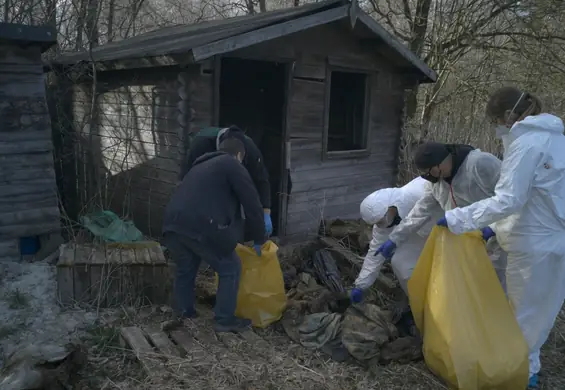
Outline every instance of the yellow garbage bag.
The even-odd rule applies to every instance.
[[[278,247],[275,243],[269,240],[262,247],[262,257],[258,256],[253,248],[238,244],[236,252],[242,262],[242,269],[237,300],[236,315],[240,317],[250,319],[254,327],[264,328],[280,319],[286,307],[287,299],[285,292],[283,276],[277,254]]]
[[[416,324],[423,337],[423,354],[428,367],[437,375],[444,379],[451,388],[467,390],[517,390],[526,389],[528,381],[528,347],[486,251],[485,245],[479,231],[457,236],[442,227],[435,227],[428,239],[408,284],[410,303]]]

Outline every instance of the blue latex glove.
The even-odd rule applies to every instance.
[[[537,389],[539,384],[539,379],[538,374],[533,374],[529,379],[528,388],[526,389]]]
[[[394,251],[396,248],[396,244],[390,240],[388,240],[378,248],[374,255],[382,254],[383,257],[388,260],[389,259],[393,257]]]
[[[360,303],[363,299],[363,294],[362,290],[358,288],[353,288],[350,294],[350,298],[351,302],[356,303]]]
[[[448,226],[447,221],[445,217],[445,216],[441,218],[436,222],[437,227],[438,226],[442,226],[447,228]]]
[[[484,241],[488,241],[488,240],[496,235],[494,231],[489,227],[484,227],[486,228],[481,229],[482,235]]]
[[[259,257],[263,256],[262,255],[261,249],[262,245],[263,244],[255,244],[254,242],[253,247]]]
[[[273,231],[272,221],[270,216],[268,213],[264,213],[264,221],[266,234],[269,238],[270,237]]]

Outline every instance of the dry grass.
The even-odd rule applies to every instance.
[[[271,356],[272,362],[259,356],[243,342],[230,348],[230,354],[222,353],[209,346],[204,346],[211,355],[197,360],[189,355],[179,358],[170,357],[165,361],[157,354],[146,357],[162,367],[159,377],[149,377],[131,352],[120,346],[118,332],[119,326],[126,325],[158,324],[162,317],[159,312],[148,316],[122,317],[112,325],[92,328],[86,341],[90,351],[89,363],[84,372],[84,377],[80,384],[82,389],[185,389],[204,390],[213,389],[222,390],[233,389],[256,390],[270,389],[323,390],[395,389],[438,389],[445,388],[426,368],[423,363],[407,365],[392,365],[369,369],[354,364],[336,363],[323,354],[305,349],[291,342],[282,329],[277,325],[256,332],[273,347],[271,351],[263,351]]]
[[[161,374],[157,379],[148,377],[133,354],[119,345],[118,326],[123,325],[157,324],[163,317],[162,313],[154,312],[150,315],[142,314],[124,316],[111,326],[100,326],[90,330],[90,336],[86,341],[90,348],[89,365],[84,371],[84,378],[81,383],[81,390],[93,389],[178,389],[205,390],[212,389],[273,390],[277,389],[294,390],[359,390],[380,389],[401,390],[447,389],[440,380],[430,373],[423,362],[402,365],[394,364],[367,369],[357,365],[334,362],[323,354],[305,349],[291,342],[278,325],[256,332],[272,345],[271,355],[279,364],[274,364],[256,355],[244,343],[230,347],[231,355],[220,355],[212,348],[205,346],[210,353],[208,358],[195,360],[189,355],[179,358],[169,358],[167,362],[158,354],[147,357],[162,367]],[[542,361],[543,367],[541,389],[565,389],[565,373],[561,367],[565,357],[565,313],[562,313],[543,351]]]
[[[448,389],[444,384],[427,369],[424,362],[365,367],[355,364],[333,362],[326,354],[305,349],[288,338],[279,323],[265,329],[257,329],[256,333],[269,343],[270,350],[260,350],[260,354],[246,343],[229,344],[228,352],[208,344],[200,344],[207,353],[205,357],[195,358],[191,353],[165,358],[157,353],[146,357],[159,367],[158,376],[148,376],[133,353],[121,346],[118,331],[121,326],[140,326],[149,325],[158,326],[162,321],[170,319],[170,314],[158,308],[143,307],[134,309],[122,309],[119,314],[101,321],[101,325],[90,329],[86,343],[89,347],[89,361],[80,384],[82,390],[131,389],[144,389],[239,390],[365,390],[376,389],[399,390],[431,390]],[[565,389],[565,372],[561,369],[565,356],[565,311],[559,317],[552,333],[542,352],[542,389]],[[201,303],[210,304],[209,295],[215,291],[212,270],[207,270],[196,280]],[[384,301],[390,297],[380,296]]]

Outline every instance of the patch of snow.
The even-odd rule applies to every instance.
[[[63,310],[57,303],[56,267],[44,261],[31,263],[0,262],[0,367],[5,356],[15,349],[31,344],[57,343],[61,345],[76,340],[81,337],[86,329],[96,324],[98,314],[82,310]]]

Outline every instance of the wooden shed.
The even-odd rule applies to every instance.
[[[19,260],[21,250],[26,254],[33,254],[49,236],[58,234],[60,229],[60,216],[54,167],[51,125],[46,100],[44,75],[41,54],[56,42],[56,32],[52,28],[14,24],[0,23],[0,260]]]
[[[323,2],[247,16],[170,27],[98,47],[87,53],[66,53],[57,59],[52,68],[68,82],[59,81],[60,95],[69,97],[68,109],[64,116],[72,119],[72,127],[65,130],[79,136],[79,145],[89,153],[74,153],[85,157],[83,173],[76,178],[93,176],[98,184],[73,184],[72,188],[88,188],[105,194],[105,202],[117,212],[131,216],[141,230],[154,236],[160,233],[163,208],[178,181],[179,168],[194,132],[201,128],[237,124],[260,146],[271,177],[275,234],[291,239],[302,239],[317,233],[320,219],[358,217],[360,201],[374,190],[395,184],[404,107],[405,90],[419,83],[435,82],[436,73],[353,2],[331,0]],[[79,209],[93,195],[80,194]],[[69,201],[78,197],[68,194]]]

